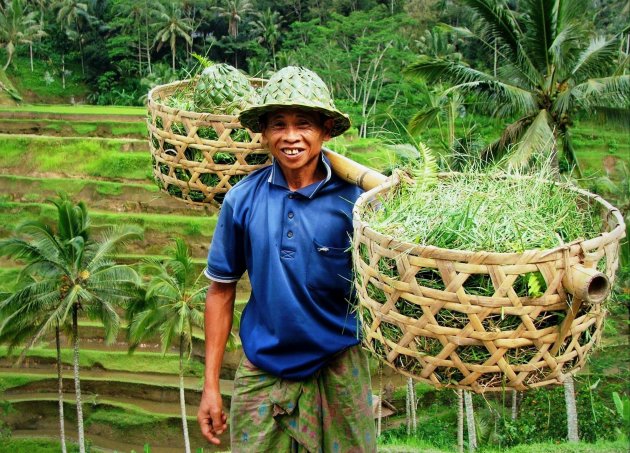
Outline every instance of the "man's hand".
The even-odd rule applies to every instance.
[[[216,391],[208,391],[204,390],[202,396],[197,416],[198,422],[200,426],[202,434],[210,443],[217,445],[221,443],[218,436],[224,433],[227,429],[227,417],[223,410],[220,392]]]

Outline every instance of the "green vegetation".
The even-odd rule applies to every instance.
[[[87,350],[82,350],[79,362],[81,367],[89,368],[98,367],[114,371],[124,371],[154,373],[177,374],[179,365],[178,354],[167,353],[157,361],[155,354],[139,351],[130,356],[127,352]],[[54,360],[56,356],[54,349],[34,347],[25,356],[43,359]],[[199,362],[191,361],[186,372],[189,376],[203,376],[203,365]],[[72,350],[64,349],[61,353],[62,363],[67,364],[72,364]],[[10,356],[7,347],[0,345],[0,358],[17,358],[19,352],[13,352]]]
[[[4,373],[0,375],[0,392],[3,392],[9,389],[16,387],[20,387],[24,385],[28,384],[32,382],[36,382],[48,379],[48,377],[44,376],[38,376],[18,374],[11,375],[11,374]]]
[[[91,412],[90,416],[86,420],[86,426],[96,423],[102,423],[116,428],[122,430],[132,429],[141,425],[144,429],[151,429],[150,425],[154,425],[165,419],[165,417],[146,412],[142,412],[135,410],[133,412],[119,408],[113,409],[100,406]]]
[[[58,453],[61,449],[60,442],[47,439],[22,439],[16,438],[10,439],[3,439],[3,449],[8,452],[17,453],[31,453],[35,452],[40,453]],[[68,449],[68,452],[74,453],[78,453],[79,449],[78,445],[72,443],[67,445]]]
[[[150,157],[149,152],[123,152],[124,143],[118,140],[71,139],[32,137],[10,137],[4,137],[0,144],[0,166],[7,169],[15,169],[19,168],[21,172],[55,172],[62,168],[71,168],[73,174],[117,179],[152,180]]]
[[[143,118],[146,114],[146,109],[142,107],[116,106],[101,106],[85,105],[81,104],[77,105],[49,104],[51,105],[39,104],[22,104],[18,107],[4,106],[0,106],[0,112],[21,112],[44,113],[74,115],[124,115],[132,117],[134,116]],[[143,123],[139,123],[145,127]]]
[[[100,229],[113,225],[125,223],[134,224],[143,227],[147,235],[152,232],[171,233],[175,231],[188,235],[200,235],[206,237],[211,237],[216,223],[216,216],[202,217],[189,217],[181,215],[165,214],[130,213],[115,213],[100,211],[96,211],[91,214],[95,227]],[[26,218],[31,217],[39,218],[48,223],[55,221],[55,210],[50,205],[42,203],[24,203],[0,202],[0,217],[5,231],[10,231]]]
[[[428,175],[422,174],[414,185],[405,185],[391,193],[383,200],[383,209],[372,212],[366,211],[365,219],[375,230],[403,241],[457,250],[508,252],[538,249],[550,249],[581,238],[594,238],[601,232],[600,207],[589,205],[580,194],[568,188],[548,182],[548,174],[540,173],[539,177],[527,178],[499,173],[494,175],[473,172],[432,181]]]

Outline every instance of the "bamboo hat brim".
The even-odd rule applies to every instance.
[[[322,79],[315,73],[305,68],[290,66],[282,69],[272,76],[261,92],[260,104],[247,108],[240,113],[239,120],[242,125],[254,132],[262,132],[261,117],[267,113],[281,109],[298,109],[318,112],[333,120],[333,126],[331,132],[332,137],[340,135],[348,129],[351,124],[349,116],[339,111],[335,106],[329,91]]]

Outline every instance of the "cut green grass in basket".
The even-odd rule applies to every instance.
[[[414,185],[403,183],[383,199],[380,209],[366,212],[366,220],[373,229],[402,241],[450,249],[495,252],[521,252],[525,250],[552,248],[579,239],[585,239],[597,236],[601,230],[601,221],[598,210],[590,205],[586,198],[566,185],[552,182],[553,173],[547,166],[529,175],[497,170],[485,174],[479,170],[437,178],[423,166],[420,172],[421,176]]]

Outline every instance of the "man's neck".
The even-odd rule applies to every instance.
[[[285,178],[288,188],[292,191],[296,191],[298,190],[325,179],[326,175],[326,171],[321,162],[321,157],[319,157],[313,161],[313,165],[295,170],[288,169],[281,166],[279,166]]]

